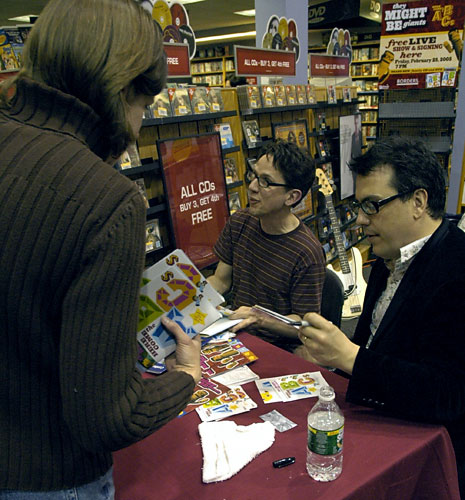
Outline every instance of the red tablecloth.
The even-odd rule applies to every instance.
[[[306,471],[306,417],[317,398],[284,403],[263,404],[254,382],[242,386],[248,394],[258,405],[257,409],[231,418],[240,426],[262,421],[260,415],[275,409],[299,425],[288,431],[276,434],[274,444],[233,477],[223,482],[202,484],[202,450],[198,430],[199,418],[196,412],[192,412],[171,422],[146,439],[114,454],[114,477],[117,500],[244,500],[262,498],[269,500],[299,500],[305,498],[324,500],[353,499],[359,500],[460,499],[454,453],[447,430],[440,426],[414,423],[380,415],[373,410],[345,403],[347,380],[245,333],[241,333],[238,338],[260,358],[249,367],[262,378],[319,370],[336,391],[336,399],[345,416],[343,472],[337,480],[329,483],[320,483],[310,478]],[[296,463],[281,469],[273,469],[273,460],[289,456],[296,456]]]

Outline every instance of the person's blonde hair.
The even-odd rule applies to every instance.
[[[127,119],[127,104],[123,94],[123,88],[137,94],[157,95],[165,85],[167,72],[160,28],[152,19],[149,13],[133,0],[49,0],[30,32],[23,53],[23,65],[17,76],[5,84],[0,91],[0,105],[8,107],[14,98],[15,83],[22,78],[29,78],[74,96],[91,107],[106,124],[112,153],[119,155],[135,137]]]

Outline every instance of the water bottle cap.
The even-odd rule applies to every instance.
[[[330,401],[335,399],[335,394],[334,389],[330,386],[322,386],[320,389],[319,398],[324,401]]]

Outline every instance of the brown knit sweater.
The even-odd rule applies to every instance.
[[[145,227],[145,204],[134,184],[101,159],[108,156],[104,125],[90,108],[69,95],[28,80],[21,80],[12,110],[0,110],[0,489],[41,490],[62,489],[92,481],[106,472],[111,465],[111,451],[124,447],[145,437],[177,415],[187,402],[194,387],[193,377],[182,372],[171,372],[152,380],[143,380],[135,368],[139,286],[144,263]]]

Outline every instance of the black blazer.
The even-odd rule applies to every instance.
[[[354,335],[354,342],[361,346],[355,362],[347,393],[347,400],[359,404],[376,408],[403,418],[445,424],[449,431],[457,456],[457,462],[463,467],[465,460],[465,233],[445,219],[440,226],[416,256],[404,276],[369,348],[365,347],[370,334],[370,324],[374,305],[385,287],[389,273],[381,258],[376,261],[370,275],[363,310]]]

